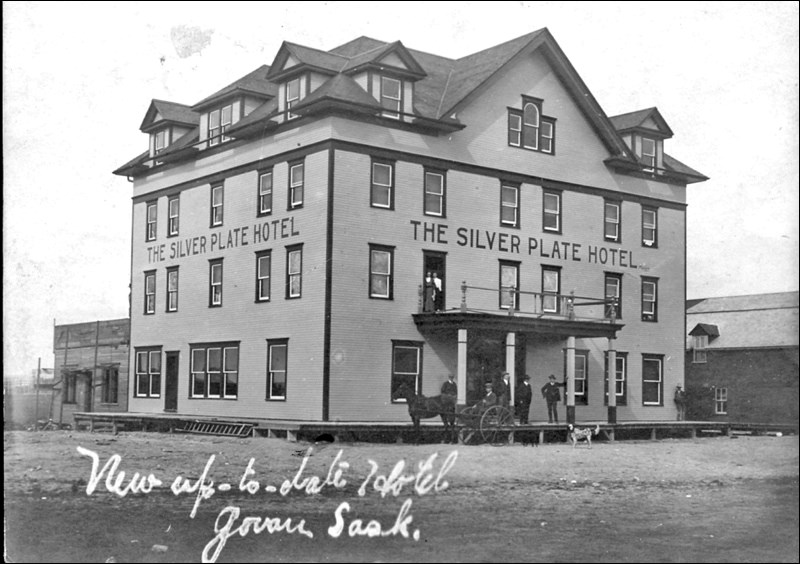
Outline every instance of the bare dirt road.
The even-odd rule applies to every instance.
[[[798,562],[798,437],[727,437],[595,443],[592,449],[551,443],[540,447],[291,443],[278,439],[239,439],[148,433],[126,433],[116,436],[60,431],[34,433],[21,431],[4,433],[4,473],[6,556],[8,562],[215,562],[459,562]],[[98,459],[93,477],[92,452]]]

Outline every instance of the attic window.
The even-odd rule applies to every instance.
[[[208,130],[209,146],[214,146],[222,142],[230,141],[230,137],[223,134],[228,129],[232,122],[233,108],[231,104],[213,111],[209,113]]]
[[[708,335],[703,334],[693,335],[693,363],[706,363],[707,359]]]
[[[161,130],[154,134],[153,133],[154,141],[154,155],[157,155],[165,150],[167,146],[168,141],[167,132],[166,130]]]
[[[641,160],[646,167],[644,172],[654,172],[656,165],[656,143],[653,139],[642,137],[641,142],[642,151],[641,152]]]
[[[522,96],[522,109],[508,108],[508,145],[549,154],[555,154],[555,119],[542,115],[543,100]]]
[[[299,116],[288,111],[296,104],[300,101],[301,97],[300,78],[296,78],[287,82],[285,85],[286,93],[286,99],[287,119],[293,119]]]
[[[382,107],[389,111],[384,111],[382,115],[388,117],[399,120],[402,107],[402,81],[388,77],[381,77],[381,103]]]

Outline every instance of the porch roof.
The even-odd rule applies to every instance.
[[[416,326],[422,332],[430,332],[451,331],[461,329],[471,329],[490,330],[579,338],[615,338],[617,333],[625,324],[605,320],[578,318],[572,319],[561,316],[529,315],[519,314],[510,315],[499,313],[450,311],[441,313],[428,312],[412,314]]]

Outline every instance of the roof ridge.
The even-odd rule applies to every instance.
[[[300,47],[306,49],[315,51],[321,53],[328,54],[335,57],[344,59],[348,59],[347,57],[321,49],[297,43],[286,41],[283,42],[288,46],[293,46]]]

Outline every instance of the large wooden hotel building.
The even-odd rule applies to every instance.
[[[547,28],[456,60],[361,36],[329,51],[284,42],[273,61],[191,106],[153,99],[140,127],[149,137],[149,149],[114,172],[133,182],[129,411],[143,413],[307,421],[408,421],[407,406],[393,395],[404,382],[426,395],[437,395],[449,372],[456,375],[461,405],[478,400],[485,382],[508,370],[514,382],[527,373],[535,389],[531,421],[543,420],[546,405],[537,390],[551,373],[567,381],[568,416],[576,420],[674,420],[673,389],[684,380],[686,245],[686,187],[707,178],[665,152],[672,131],[656,107],[607,117]]]

